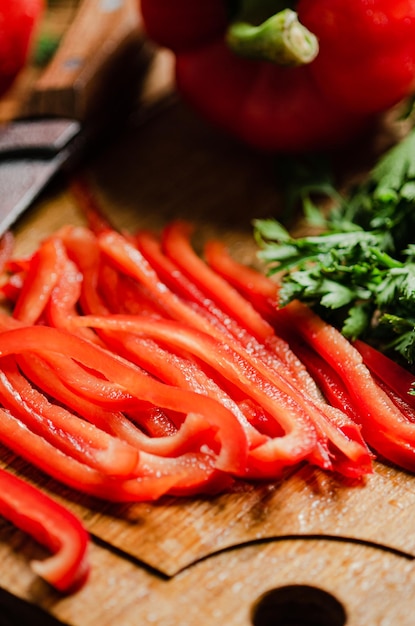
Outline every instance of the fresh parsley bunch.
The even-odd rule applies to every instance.
[[[321,229],[321,234],[294,238],[282,224],[273,219],[263,219],[254,221],[254,234],[260,247],[259,256],[266,263],[270,274],[283,271],[280,295],[281,307],[295,298],[308,303],[325,319],[342,330],[344,335],[352,339],[359,337],[377,344],[382,350],[395,349],[411,365],[415,363],[415,130],[381,157],[363,184],[357,184],[346,196],[339,195],[327,177],[321,179],[319,183],[297,186],[297,193],[301,198],[308,223]],[[333,198],[334,206],[325,218],[312,199],[315,190]]]

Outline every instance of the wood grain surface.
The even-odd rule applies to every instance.
[[[214,497],[183,499],[165,498],[155,504],[114,505],[87,498],[62,487],[0,448],[0,464],[36,483],[81,516],[92,536],[91,550],[92,574],[85,588],[68,598],[56,593],[31,572],[28,561],[45,553],[36,543],[0,519],[0,624],[47,623],[52,618],[71,626],[157,626],[260,626],[296,624],[300,626],[412,626],[415,622],[415,477],[378,461],[364,484],[351,484],[307,466],[274,483],[237,485],[232,492]],[[208,127],[175,96],[144,121],[139,111],[132,114],[121,132],[107,143],[82,167],[106,213],[117,228],[132,229],[143,226],[157,230],[173,218],[191,219],[196,225],[195,247],[213,235],[223,238],[236,258],[247,263],[257,263],[252,235],[252,218],[273,216],[281,211],[281,196],[277,184],[274,158],[257,154]],[[58,179],[16,225],[17,254],[31,253],[42,239],[64,224],[84,223],[66,180]],[[171,85],[171,58],[163,51],[149,75],[146,87],[153,96]],[[0,117],[7,118],[14,109],[12,102],[21,97],[22,84],[33,79],[28,73],[0,107]]]

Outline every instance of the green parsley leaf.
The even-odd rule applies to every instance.
[[[254,221],[254,235],[259,247],[258,256],[267,265],[269,273],[282,272],[282,282],[280,292],[280,305],[284,306],[293,299],[300,299],[316,309],[321,315],[334,324],[349,338],[363,337],[389,349],[393,348],[411,364],[415,363],[415,129],[407,137],[383,155],[363,182],[349,190],[347,195],[341,196],[334,190],[330,176],[320,169],[314,182],[311,174],[305,171],[304,161],[287,177],[289,202],[301,200],[306,221],[311,227],[317,224],[324,229],[321,234],[294,238],[283,224],[273,219]],[[336,203],[324,217],[313,198],[313,192],[327,196]]]

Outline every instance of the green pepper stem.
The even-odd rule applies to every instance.
[[[257,27],[244,21],[237,21],[231,24],[227,32],[227,43],[231,50],[239,55],[253,59],[266,60],[280,65],[295,66],[310,63],[317,56],[319,49],[317,37],[300,23],[296,12],[290,9],[285,9],[271,17]]]

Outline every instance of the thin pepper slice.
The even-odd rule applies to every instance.
[[[60,239],[56,237],[52,237],[44,242],[35,253],[31,261],[27,275],[13,311],[13,316],[18,319],[28,324],[32,324],[36,322],[42,314],[48,300],[51,292],[54,287],[63,268],[63,264],[65,256],[62,243]]]
[[[19,362],[23,362],[23,367],[28,373],[31,380],[41,388],[45,388],[61,403],[68,401],[82,414],[85,419],[90,420],[94,423],[98,421],[98,427],[113,435],[139,450],[163,456],[171,456],[175,457],[187,452],[198,450],[209,441],[214,440],[215,428],[200,415],[190,413],[179,427],[162,433],[161,428],[157,436],[150,436],[134,424],[138,421],[145,429],[151,417],[152,407],[142,407],[140,416],[138,411],[128,411],[129,418],[121,412],[111,412],[103,408],[79,394],[79,387],[76,381],[67,381],[65,385],[56,373],[55,359],[48,360],[40,359],[35,355],[31,354],[29,359],[22,354],[19,358]],[[65,373],[68,365],[68,359],[64,358],[62,365]],[[123,399],[119,397],[114,399],[114,403],[123,403]],[[162,420],[161,410],[157,417],[158,422]],[[82,451],[78,456],[82,461],[83,455]],[[95,462],[94,467],[103,470]],[[131,398],[127,397],[126,402],[131,402]],[[140,472],[142,471],[142,463],[139,464]],[[76,394],[73,389],[77,390]]]
[[[400,410],[385,391],[378,385],[363,361],[362,357],[358,351],[341,333],[321,319],[305,305],[296,300],[280,309],[278,314],[281,323],[287,325],[296,331],[314,351],[320,355],[340,377],[356,410],[365,441],[382,456],[411,471],[415,471],[415,423],[406,419]]]
[[[88,557],[89,536],[80,520],[70,512],[38,489],[7,471],[0,469],[0,514],[28,534],[52,551],[54,555],[42,560],[33,560],[30,565],[34,571],[61,592],[73,592],[85,583],[88,576],[90,567]]]
[[[362,356],[364,362],[369,369],[381,380],[409,405],[415,409],[415,396],[410,393],[414,388],[415,378],[413,374],[385,355],[361,340],[356,340],[352,343]]]
[[[152,458],[160,465],[150,467],[149,456],[146,460],[146,475],[128,479],[120,479],[108,476],[66,455],[41,437],[31,431],[19,420],[0,408],[0,439],[5,446],[33,465],[61,483],[81,493],[96,497],[105,501],[122,502],[154,501],[176,488],[181,494],[198,492],[203,493],[210,493],[218,488],[218,484],[229,485],[229,478],[216,470],[212,463],[212,457],[207,454],[190,454],[174,459]]]
[[[163,244],[168,256],[166,261],[174,260],[178,265],[178,271],[183,271],[188,278],[188,282],[194,281],[192,293],[188,287],[188,296],[196,299],[201,308],[209,297],[214,305],[211,309],[213,315],[226,314],[224,327],[246,350],[246,354],[255,356],[263,372],[265,367],[291,380],[295,380],[299,389],[307,388],[307,392],[319,397],[303,366],[293,353],[288,344],[279,337],[272,326],[254,307],[251,301],[251,294],[242,295],[233,287],[231,282],[223,278],[220,273],[214,272],[195,252],[190,243],[191,226],[184,222],[175,221],[163,230]],[[160,254],[157,266],[161,265]],[[178,272],[174,271],[172,281]],[[233,340],[231,344],[235,349],[235,344]],[[223,315],[218,318],[223,322]]]
[[[45,326],[35,327],[16,328],[2,332],[0,346],[0,356],[30,352],[42,355],[48,352],[68,355],[93,371],[99,372],[110,381],[115,380],[131,395],[160,407],[164,407],[184,413],[199,413],[216,427],[221,448],[216,459],[218,469],[241,474],[245,471],[248,445],[245,434],[237,419],[230,411],[214,400],[196,393],[166,385],[140,372],[137,367],[87,341],[69,333]]]
[[[257,312],[248,301],[241,297],[237,291],[219,275],[212,271],[210,267],[197,255],[191,246],[189,238],[193,230],[191,225],[182,221],[176,221],[171,223],[163,230],[162,245],[165,252],[179,267],[182,271],[196,283],[198,287],[217,303],[221,308],[239,322],[242,327],[248,329],[255,338],[263,341],[274,334],[273,328]]]
[[[200,416],[189,415],[180,431],[169,421],[163,425],[163,412],[155,407],[144,408],[140,411],[129,412],[128,417],[123,413],[108,410],[82,396],[70,386],[64,384],[57,374],[55,369],[50,363],[31,353],[30,358],[26,355],[20,355],[17,360],[19,365],[23,372],[32,382],[51,396],[53,396],[89,421],[110,434],[116,436],[141,450],[156,453],[162,455],[178,453],[184,446],[191,447],[195,445],[195,439],[203,436],[207,430],[211,429]],[[155,420],[159,430],[155,434],[151,429],[153,412],[157,412]],[[135,426],[138,422],[142,427]]]
[[[204,255],[207,263],[214,271],[225,279],[235,288],[250,301],[252,305],[267,321],[272,322],[278,297],[279,286],[273,281],[260,271],[238,262],[230,255],[228,250],[222,241],[212,239],[205,244],[204,251]]]
[[[32,430],[42,436],[64,452],[109,475],[128,476],[134,475],[139,462],[139,453],[137,449],[116,437],[110,435],[102,430],[73,414],[60,405],[52,403],[25,378],[19,371],[13,357],[7,357],[1,360],[0,383],[0,398],[3,408],[8,409],[28,426]]]

